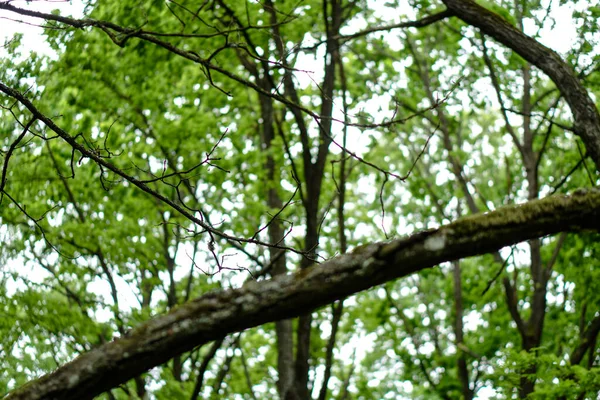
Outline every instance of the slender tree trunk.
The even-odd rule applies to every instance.
[[[452,264],[453,271],[454,291],[455,315],[454,327],[455,339],[456,344],[459,349],[459,355],[457,359],[458,376],[460,381],[464,400],[472,400],[473,396],[473,391],[470,387],[469,373],[466,358],[465,352],[460,348],[464,343],[463,318],[462,279],[460,261],[454,261]]]
[[[279,182],[276,182],[278,176],[271,150],[274,137],[274,112],[272,98],[260,95],[260,102],[262,125],[261,146],[268,154],[265,167],[267,172],[267,204],[271,210],[279,210],[283,207],[283,203],[278,193]],[[288,319],[275,322],[278,354],[277,362],[278,370],[278,391],[281,399],[294,399],[294,375],[293,334],[292,320]],[[271,276],[275,276],[287,273],[286,256],[280,253],[280,249],[270,248],[269,255],[272,268]],[[276,219],[268,227],[269,243],[278,243],[284,237],[284,231],[280,220]],[[271,90],[270,82],[266,78],[261,81],[261,85],[267,91]]]

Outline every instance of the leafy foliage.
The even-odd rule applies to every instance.
[[[211,290],[237,286],[269,271],[274,249],[229,239],[233,237],[269,241],[269,225],[281,224],[287,247],[310,250],[311,211],[318,220],[318,262],[368,242],[435,227],[466,215],[596,184],[597,175],[579,139],[570,131],[571,113],[551,81],[517,55],[452,17],[421,28],[389,29],[352,36],[363,29],[423,18],[441,11],[438,1],[393,2],[343,1],[337,16],[335,2],[277,1],[271,13],[267,2],[210,1],[196,7],[172,1],[143,2],[106,0],[87,6],[87,17],[130,28],[129,35],[96,28],[56,29],[60,24],[50,21],[44,33],[56,57],[33,54],[26,58],[18,35],[5,48],[0,81],[22,92],[82,146],[229,237],[214,235],[74,149],[36,120],[24,140],[16,142],[32,115],[6,96],[0,98],[0,155],[8,167],[0,211],[1,262],[0,313],[1,395],[126,332],[144,321]],[[310,325],[309,390],[317,398],[326,368],[330,368],[327,398],[531,398],[586,398],[599,391],[600,371],[596,334],[578,363],[569,362],[599,316],[598,236],[594,233],[575,233],[531,241],[495,254],[453,262],[345,299],[339,327],[334,324],[335,307],[314,311]],[[201,347],[105,394],[102,398],[187,398],[198,387],[201,398],[278,398],[278,348],[276,324],[268,324],[226,339],[212,357],[210,346]],[[593,96],[598,97],[598,6],[578,4],[572,18],[578,27],[577,40],[564,55]],[[546,11],[572,5],[533,1],[512,4],[481,2],[540,41],[556,14]],[[332,139],[320,177],[313,174],[321,145]],[[287,251],[287,270],[300,269],[303,255]],[[336,70],[331,99],[325,95],[329,62]],[[301,115],[286,85],[289,73],[297,91]],[[336,328],[332,367],[327,366],[329,338]],[[134,36],[141,29],[163,45]],[[340,33],[327,32],[341,18]],[[323,179],[317,195],[312,188],[316,179]],[[329,134],[321,134],[327,122],[333,123]],[[9,160],[7,150],[17,143]]]

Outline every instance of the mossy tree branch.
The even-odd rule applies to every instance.
[[[229,333],[243,330],[269,322],[300,315],[339,299],[394,279],[452,260],[488,253],[519,242],[564,231],[597,230],[600,226],[600,192],[596,190],[585,191],[581,190],[572,195],[554,196],[517,206],[506,207],[489,213],[470,216],[439,228],[420,232],[406,238],[362,246],[351,252],[295,273],[260,282],[251,282],[238,289],[211,292],[175,309],[168,314],[151,320],[135,329],[128,335],[82,355],[71,362],[11,393],[6,400],[28,399],[89,399],[203,343],[218,339]]]

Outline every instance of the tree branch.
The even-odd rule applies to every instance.
[[[250,282],[238,289],[211,292],[173,310],[168,314],[149,321],[132,330],[130,334],[82,355],[54,372],[31,382],[7,396],[6,400],[27,399],[89,399],[136,376],[145,371],[197,346],[232,332],[240,331],[272,321],[297,316],[346,296],[447,261],[488,253],[519,242],[563,231],[600,228],[600,192],[596,190],[580,190],[569,196],[554,196],[520,205],[507,207],[485,214],[470,216],[439,228],[420,232],[405,238],[358,247],[354,251],[290,275],[283,275],[266,281]]]
[[[127,174],[93,150],[88,149],[87,147],[77,142],[77,136],[72,136],[61,128],[50,118],[44,114],[30,101],[20,92],[0,82],[0,91],[16,100],[29,110],[34,117],[42,122],[68,144],[72,147],[73,151],[78,151],[84,158],[88,158],[95,162],[100,168],[105,168],[110,171],[123,178],[133,185],[170,207],[211,234],[227,240],[234,241],[240,243],[250,243],[290,251],[297,254],[306,255],[306,253],[290,247],[262,242],[258,240],[232,236],[216,229],[212,226],[194,215],[199,210],[192,210],[175,202],[149,187],[146,183],[135,177]]]
[[[478,28],[485,34],[495,39],[517,53],[527,61],[539,68],[551,78],[569,105],[574,118],[574,130],[582,138],[590,155],[596,164],[596,168],[600,171],[600,115],[593,101],[572,68],[555,52],[523,33],[496,14],[479,5],[472,0],[442,0],[451,12],[466,23]]]
[[[592,343],[596,340],[600,331],[600,314],[595,316],[589,324],[587,329],[583,332],[581,341],[578,347],[571,353],[570,358],[571,365],[576,365],[581,363],[586,352],[590,347]],[[589,357],[593,358],[592,353]]]

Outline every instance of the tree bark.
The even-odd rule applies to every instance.
[[[89,399],[197,346],[232,332],[239,331],[269,322],[300,315],[349,295],[444,262],[495,251],[505,246],[562,231],[574,231],[600,228],[600,192],[596,190],[579,191],[569,196],[555,196],[464,218],[443,227],[420,232],[406,238],[362,246],[349,253],[288,275],[282,275],[267,281],[251,282],[238,289],[211,292],[173,310],[168,314],[143,324],[124,337],[104,345],[81,356],[52,373],[31,382],[7,396],[6,400],[25,399]]]

